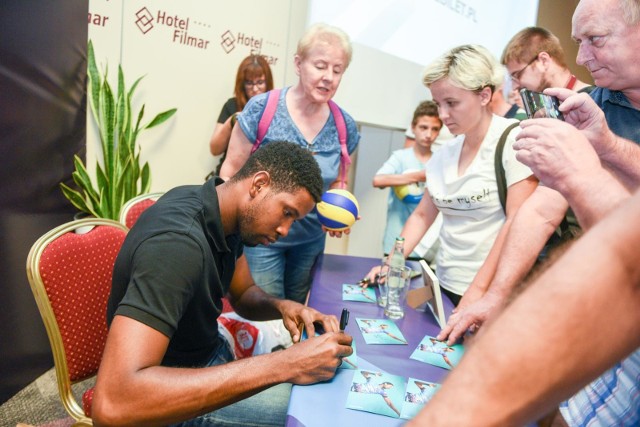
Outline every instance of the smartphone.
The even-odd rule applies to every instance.
[[[544,93],[530,91],[524,88],[520,90],[521,99],[522,98],[526,113],[529,118],[540,118],[544,117],[553,118],[561,120],[565,120],[559,109],[559,101],[557,97],[543,94]]]

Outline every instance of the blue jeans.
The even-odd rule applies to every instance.
[[[238,402],[188,421],[173,426],[178,427],[215,426],[226,427],[250,427],[273,426],[284,426],[291,389],[291,384],[282,383]],[[234,357],[231,349],[226,340],[222,339],[219,350],[212,357],[207,366],[221,365],[233,361]]]
[[[244,252],[250,268],[251,274],[256,284],[266,292],[274,296],[304,303],[312,281],[311,272],[317,258],[324,251],[325,243],[325,235],[321,239],[304,244],[280,248],[269,246],[244,247]]]

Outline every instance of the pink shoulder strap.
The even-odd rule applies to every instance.
[[[275,114],[281,91],[280,89],[274,89],[267,93],[267,101],[265,107],[258,125],[256,140],[252,147],[251,154],[253,154],[259,147],[266,133]]]
[[[337,104],[331,100],[329,100],[329,106],[335,122],[341,149],[340,168],[340,179],[342,188],[346,188],[346,176],[349,165],[350,167],[351,161],[347,147],[347,132],[346,125],[343,114]]]

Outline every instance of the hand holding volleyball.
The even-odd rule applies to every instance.
[[[393,189],[396,197],[403,202],[409,204],[418,204],[420,201],[424,193],[424,186],[416,182],[404,185],[394,186]],[[405,174],[415,172],[417,171],[413,169],[409,169],[402,173]]]
[[[333,231],[341,231],[350,228],[355,222],[359,215],[359,205],[354,195],[348,191],[343,189],[331,189],[324,193],[321,201],[316,205],[319,222],[327,229]]]

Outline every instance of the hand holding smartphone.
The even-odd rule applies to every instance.
[[[530,91],[524,88],[520,90],[521,99],[522,98],[526,113],[529,118],[541,118],[545,117],[558,119],[564,121],[563,115],[559,109],[559,101],[557,97],[543,94],[544,93]]]

